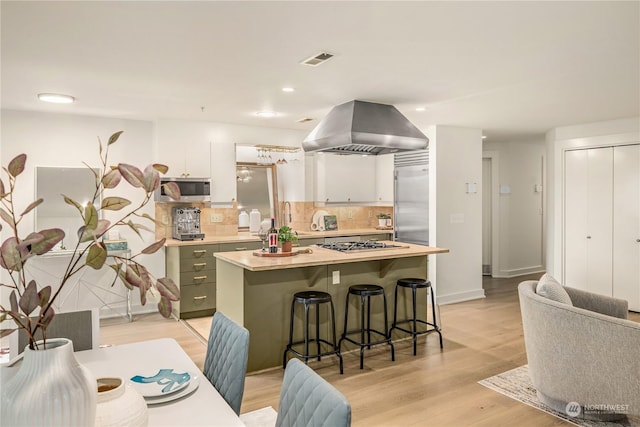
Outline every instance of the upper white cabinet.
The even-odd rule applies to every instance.
[[[640,145],[630,145],[565,151],[564,213],[564,283],[569,286],[626,299],[631,310],[640,311]]]
[[[376,199],[377,204],[392,205],[394,200],[394,154],[387,154],[385,155],[379,155],[375,157],[376,161]]]
[[[226,206],[231,205],[236,198],[237,185],[236,176],[236,151],[234,143],[224,142],[213,142],[212,147],[211,191],[212,193],[211,199],[213,204]]]
[[[172,138],[163,137],[158,139],[158,156],[159,162],[164,164],[169,167],[168,175],[174,177],[192,177],[207,178],[211,176],[211,143],[206,140],[202,140],[178,141]]]
[[[315,155],[315,200],[319,202],[336,203],[352,202],[357,203],[373,203],[376,199],[376,156],[340,155],[323,153]]]
[[[306,179],[311,183],[307,187],[307,194],[312,190],[313,194],[312,199],[317,202],[324,203],[355,203],[369,205],[391,205],[393,201],[393,178],[394,154],[375,156],[343,155],[324,153],[316,153],[315,155],[306,157],[307,167]]]

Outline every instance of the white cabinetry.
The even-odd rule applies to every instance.
[[[219,207],[226,206],[231,206],[237,195],[236,166],[236,153],[235,144],[227,142],[215,142],[212,146],[212,157],[213,161],[211,173],[211,187],[212,197],[211,195],[212,204]]]
[[[376,183],[375,187],[376,191],[376,201],[379,204],[388,205],[392,205],[394,200],[394,154],[388,154],[384,155],[380,155],[376,156]]]
[[[314,198],[317,202],[336,203],[344,203],[373,204],[377,202],[386,202],[390,204],[393,202],[393,155],[383,156],[366,156],[330,154],[324,153],[315,155],[313,164]]]
[[[564,281],[566,285],[605,295],[612,295],[628,300],[630,309],[640,310],[640,243],[636,240],[640,239],[640,145],[630,145],[565,151],[564,221]]]
[[[158,141],[158,160],[169,167],[168,176],[177,177],[188,177],[209,178],[211,175],[211,145],[209,141],[203,140],[177,141],[170,138],[163,138]]]

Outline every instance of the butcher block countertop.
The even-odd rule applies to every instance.
[[[256,234],[245,232],[240,232],[234,235],[218,236],[205,236],[204,240],[199,239],[190,241],[183,241],[172,239],[167,239],[164,246],[183,246],[207,244],[246,242],[259,242],[260,240]],[[383,234],[388,234],[393,232],[393,230],[383,230],[372,228],[356,229],[328,231],[312,231],[298,232],[299,239],[307,239],[340,236],[361,236]]]
[[[214,256],[219,260],[227,262],[250,271],[263,271],[337,264],[421,256],[449,252],[449,249],[424,246],[398,242],[386,241],[385,243],[402,247],[383,249],[356,251],[347,253],[329,249],[320,248],[316,246],[310,246],[302,249],[311,249],[312,253],[301,253],[295,256],[281,257],[262,257],[254,255],[254,250],[215,253]]]

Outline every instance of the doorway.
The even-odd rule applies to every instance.
[[[491,174],[492,158],[483,158],[482,165],[482,195],[483,193],[482,202],[482,276],[491,276],[492,274],[492,230],[491,218],[492,214],[492,196],[491,191],[492,185]]]
[[[499,153],[496,151],[484,151],[482,162],[482,275],[491,277],[498,272],[499,237],[498,228],[499,219],[498,190],[499,184],[498,180],[499,160]]]

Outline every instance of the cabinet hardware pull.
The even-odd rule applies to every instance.
[[[208,251],[206,250],[193,250],[193,253],[194,255],[199,254],[204,254]]]
[[[193,277],[194,282],[196,280],[203,280],[207,279],[207,278],[206,274],[205,276],[197,276]]]
[[[247,248],[245,247],[236,247],[235,249],[236,251],[240,251],[247,250]]]
[[[640,243],[640,239],[636,239],[636,242]]]
[[[198,297],[193,297],[193,300],[203,300],[207,298],[207,296],[196,296]]]
[[[591,239],[591,236],[588,236],[585,238],[590,239]]]
[[[207,265],[207,263],[195,263],[194,262],[193,267],[203,267]]]

